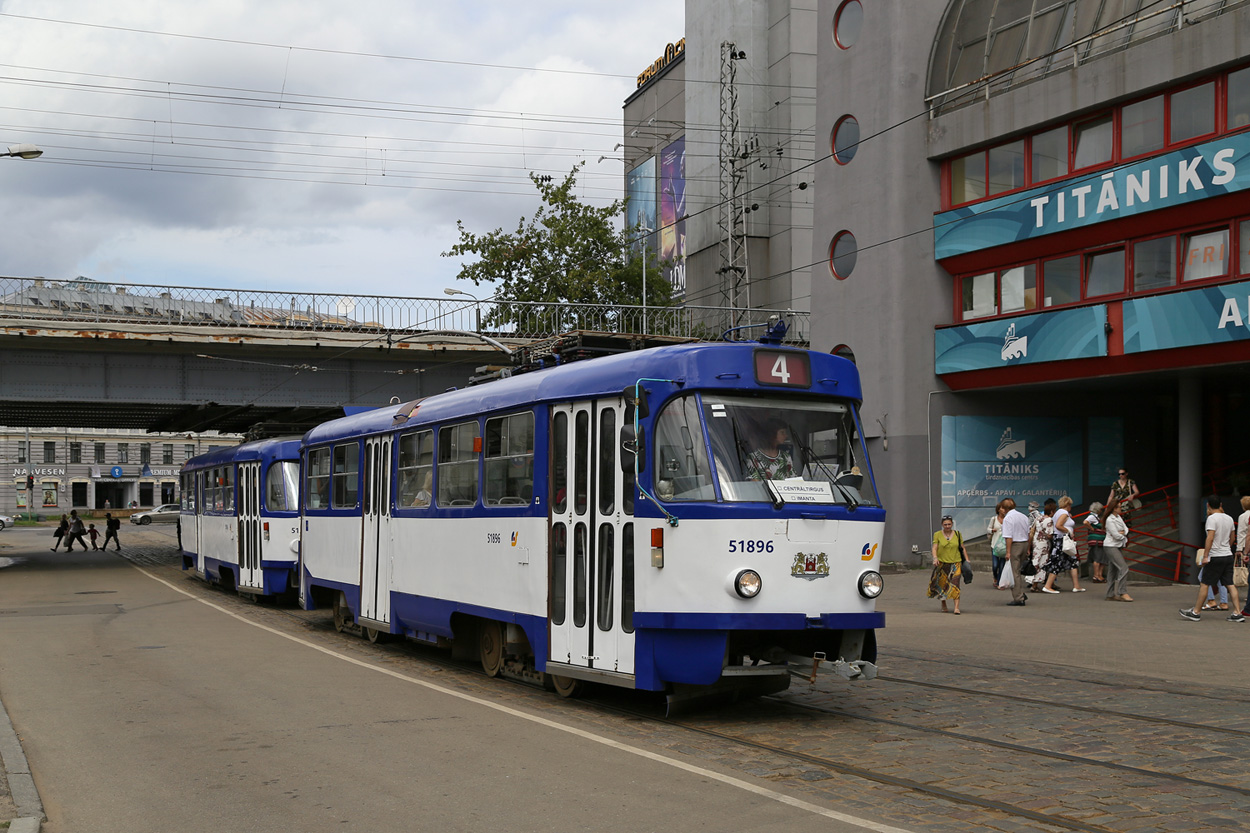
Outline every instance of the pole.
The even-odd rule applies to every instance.
[[[25,429],[25,448],[27,481],[27,520],[33,520],[32,512],[33,490],[31,464],[32,450],[28,425]]]

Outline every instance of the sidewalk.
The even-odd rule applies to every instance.
[[[1058,595],[1029,593],[1026,607],[1009,607],[1010,592],[994,590],[989,570],[976,572],[972,586],[963,588],[960,617],[941,613],[938,600],[926,598],[929,570],[916,569],[902,574],[885,574],[885,590],[876,607],[886,613],[886,627],[878,633],[879,663],[885,674],[892,663],[891,652],[931,651],[947,654],[953,651],[1008,663],[1026,661],[1087,670],[1136,675],[1154,680],[1189,681],[1198,675],[1244,689],[1250,687],[1250,666],[1236,659],[1245,653],[1250,635],[1250,621],[1241,624],[1225,621],[1230,612],[1202,612],[1202,622],[1186,621],[1177,609],[1192,606],[1197,594],[1197,586],[1128,583],[1133,603],[1104,601],[1107,585],[1083,581],[1086,593],[1071,593],[1071,583],[1066,577],[1056,585],[1064,590]],[[1244,606],[1246,588],[1239,588]]]
[[[0,703],[0,823],[11,818],[8,833],[39,833],[43,814],[43,808],[24,753],[1,700]]]

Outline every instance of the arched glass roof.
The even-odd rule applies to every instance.
[[[928,99],[938,110],[961,106],[986,95],[986,85],[992,93],[1022,82],[1071,67],[1095,57],[1246,4],[1249,0],[951,0],[940,26],[931,58],[927,91]]]

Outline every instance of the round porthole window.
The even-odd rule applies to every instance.
[[[836,162],[842,165],[848,164],[854,157],[857,151],[860,140],[860,129],[857,121],[852,115],[845,115],[838,120],[834,128],[831,141],[833,155]]]
[[[849,49],[857,41],[861,31],[863,22],[863,8],[859,0],[844,0],[835,14],[834,23],[834,41],[837,46],[843,49]]]
[[[853,233],[843,230],[836,235],[830,247],[830,268],[836,279],[843,280],[850,276],[855,267],[857,259],[857,243]]]

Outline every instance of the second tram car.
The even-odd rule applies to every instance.
[[[202,578],[252,596],[294,596],[298,587],[299,491],[299,438],[259,440],[203,454],[186,461],[182,470],[182,499],[180,526],[183,568],[195,571]]]
[[[569,696],[586,680],[674,694],[717,687],[743,687],[757,693],[785,689],[796,664],[810,673],[824,658],[846,677],[875,676],[876,632],[885,616],[875,610],[884,519],[858,420],[861,389],[855,364],[836,356],[762,343],[701,343],[664,346],[546,368],[325,423],[304,435],[300,583],[304,607],[332,606],[339,629],[359,627],[371,639],[392,633],[477,655],[486,671],[542,680]]]

